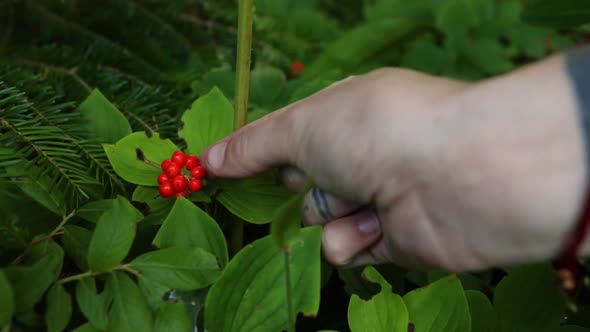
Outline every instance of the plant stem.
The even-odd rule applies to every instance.
[[[247,120],[251,57],[252,32],[253,10],[253,0],[239,0],[237,44],[236,69],[236,78],[234,122],[234,130],[237,130],[245,125]],[[244,222],[241,220],[237,220],[232,225],[230,236],[230,242],[232,246],[232,250],[235,254],[243,247]]]
[[[236,78],[234,124],[234,129],[237,130],[246,124],[247,118],[249,87],[251,56],[252,30],[253,10],[253,0],[239,0],[238,25],[236,69]]]
[[[100,274],[100,272],[88,271],[85,272],[61,279],[57,281],[58,284],[62,284],[78,280],[88,277],[91,277]]]
[[[24,257],[27,251],[38,244],[43,242],[56,236],[64,234],[62,230],[65,225],[75,214],[77,210],[73,209],[68,215],[64,215],[60,223],[47,235],[36,239],[30,242],[23,250],[21,254],[12,261],[12,265],[20,263]]]
[[[287,332],[295,332],[295,325],[293,313],[292,300],[291,278],[290,274],[289,253],[290,248],[285,248],[283,252],[284,254],[284,265],[286,289],[286,299],[288,319],[288,327]]]

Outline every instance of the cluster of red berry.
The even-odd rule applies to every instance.
[[[161,165],[163,172],[158,177],[159,189],[161,196],[166,197],[176,196],[175,198],[182,196],[187,197],[190,192],[197,192],[201,190],[203,186],[202,179],[206,176],[206,172],[205,168],[201,166],[199,160],[196,156],[191,154],[187,155],[180,151],[175,151],[172,155],[171,159],[164,160]],[[183,166],[187,170],[183,173]]]

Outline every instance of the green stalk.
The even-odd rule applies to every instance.
[[[284,251],[284,269],[285,273],[286,293],[286,303],[288,319],[288,327],[287,332],[295,332],[295,325],[293,313],[292,295],[291,280],[290,272],[289,253],[290,248],[286,248]]]
[[[234,124],[234,129],[237,130],[245,125],[247,121],[248,98],[249,92],[250,69],[251,59],[252,28],[253,14],[253,0],[239,0],[237,47],[236,72],[237,72],[236,81]]]
[[[251,57],[252,32],[253,10],[253,0],[239,0],[237,44],[236,71],[235,105],[234,120],[234,131],[246,125],[247,119]],[[233,224],[230,235],[230,240],[232,251],[235,255],[243,246],[244,221],[240,220],[236,220]]]

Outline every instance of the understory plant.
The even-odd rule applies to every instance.
[[[240,180],[207,178],[197,159],[207,147],[245,125],[281,107],[311,95],[339,79],[383,66],[399,66],[465,80],[476,80],[500,74],[581,42],[587,32],[588,4],[575,0],[565,6],[545,0],[525,4],[517,0],[427,0],[414,2],[398,0],[337,1],[332,0],[114,1],[0,1],[0,300],[0,331],[220,331],[334,331],[581,332],[590,330],[589,278],[582,270],[582,288],[570,298],[562,295],[555,284],[553,267],[547,262],[458,274],[435,271],[411,271],[392,264],[339,270],[321,261],[321,227],[300,227],[303,193],[290,193],[282,184],[277,170]],[[580,14],[566,16],[575,7]]]

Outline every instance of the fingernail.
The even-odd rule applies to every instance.
[[[380,224],[378,219],[374,211],[365,211],[358,215],[357,223],[357,227],[360,232],[367,235],[372,235],[380,232]]]
[[[223,165],[227,143],[223,142],[216,145],[212,147],[207,156],[207,163],[209,167],[210,168],[214,171],[219,170]]]

